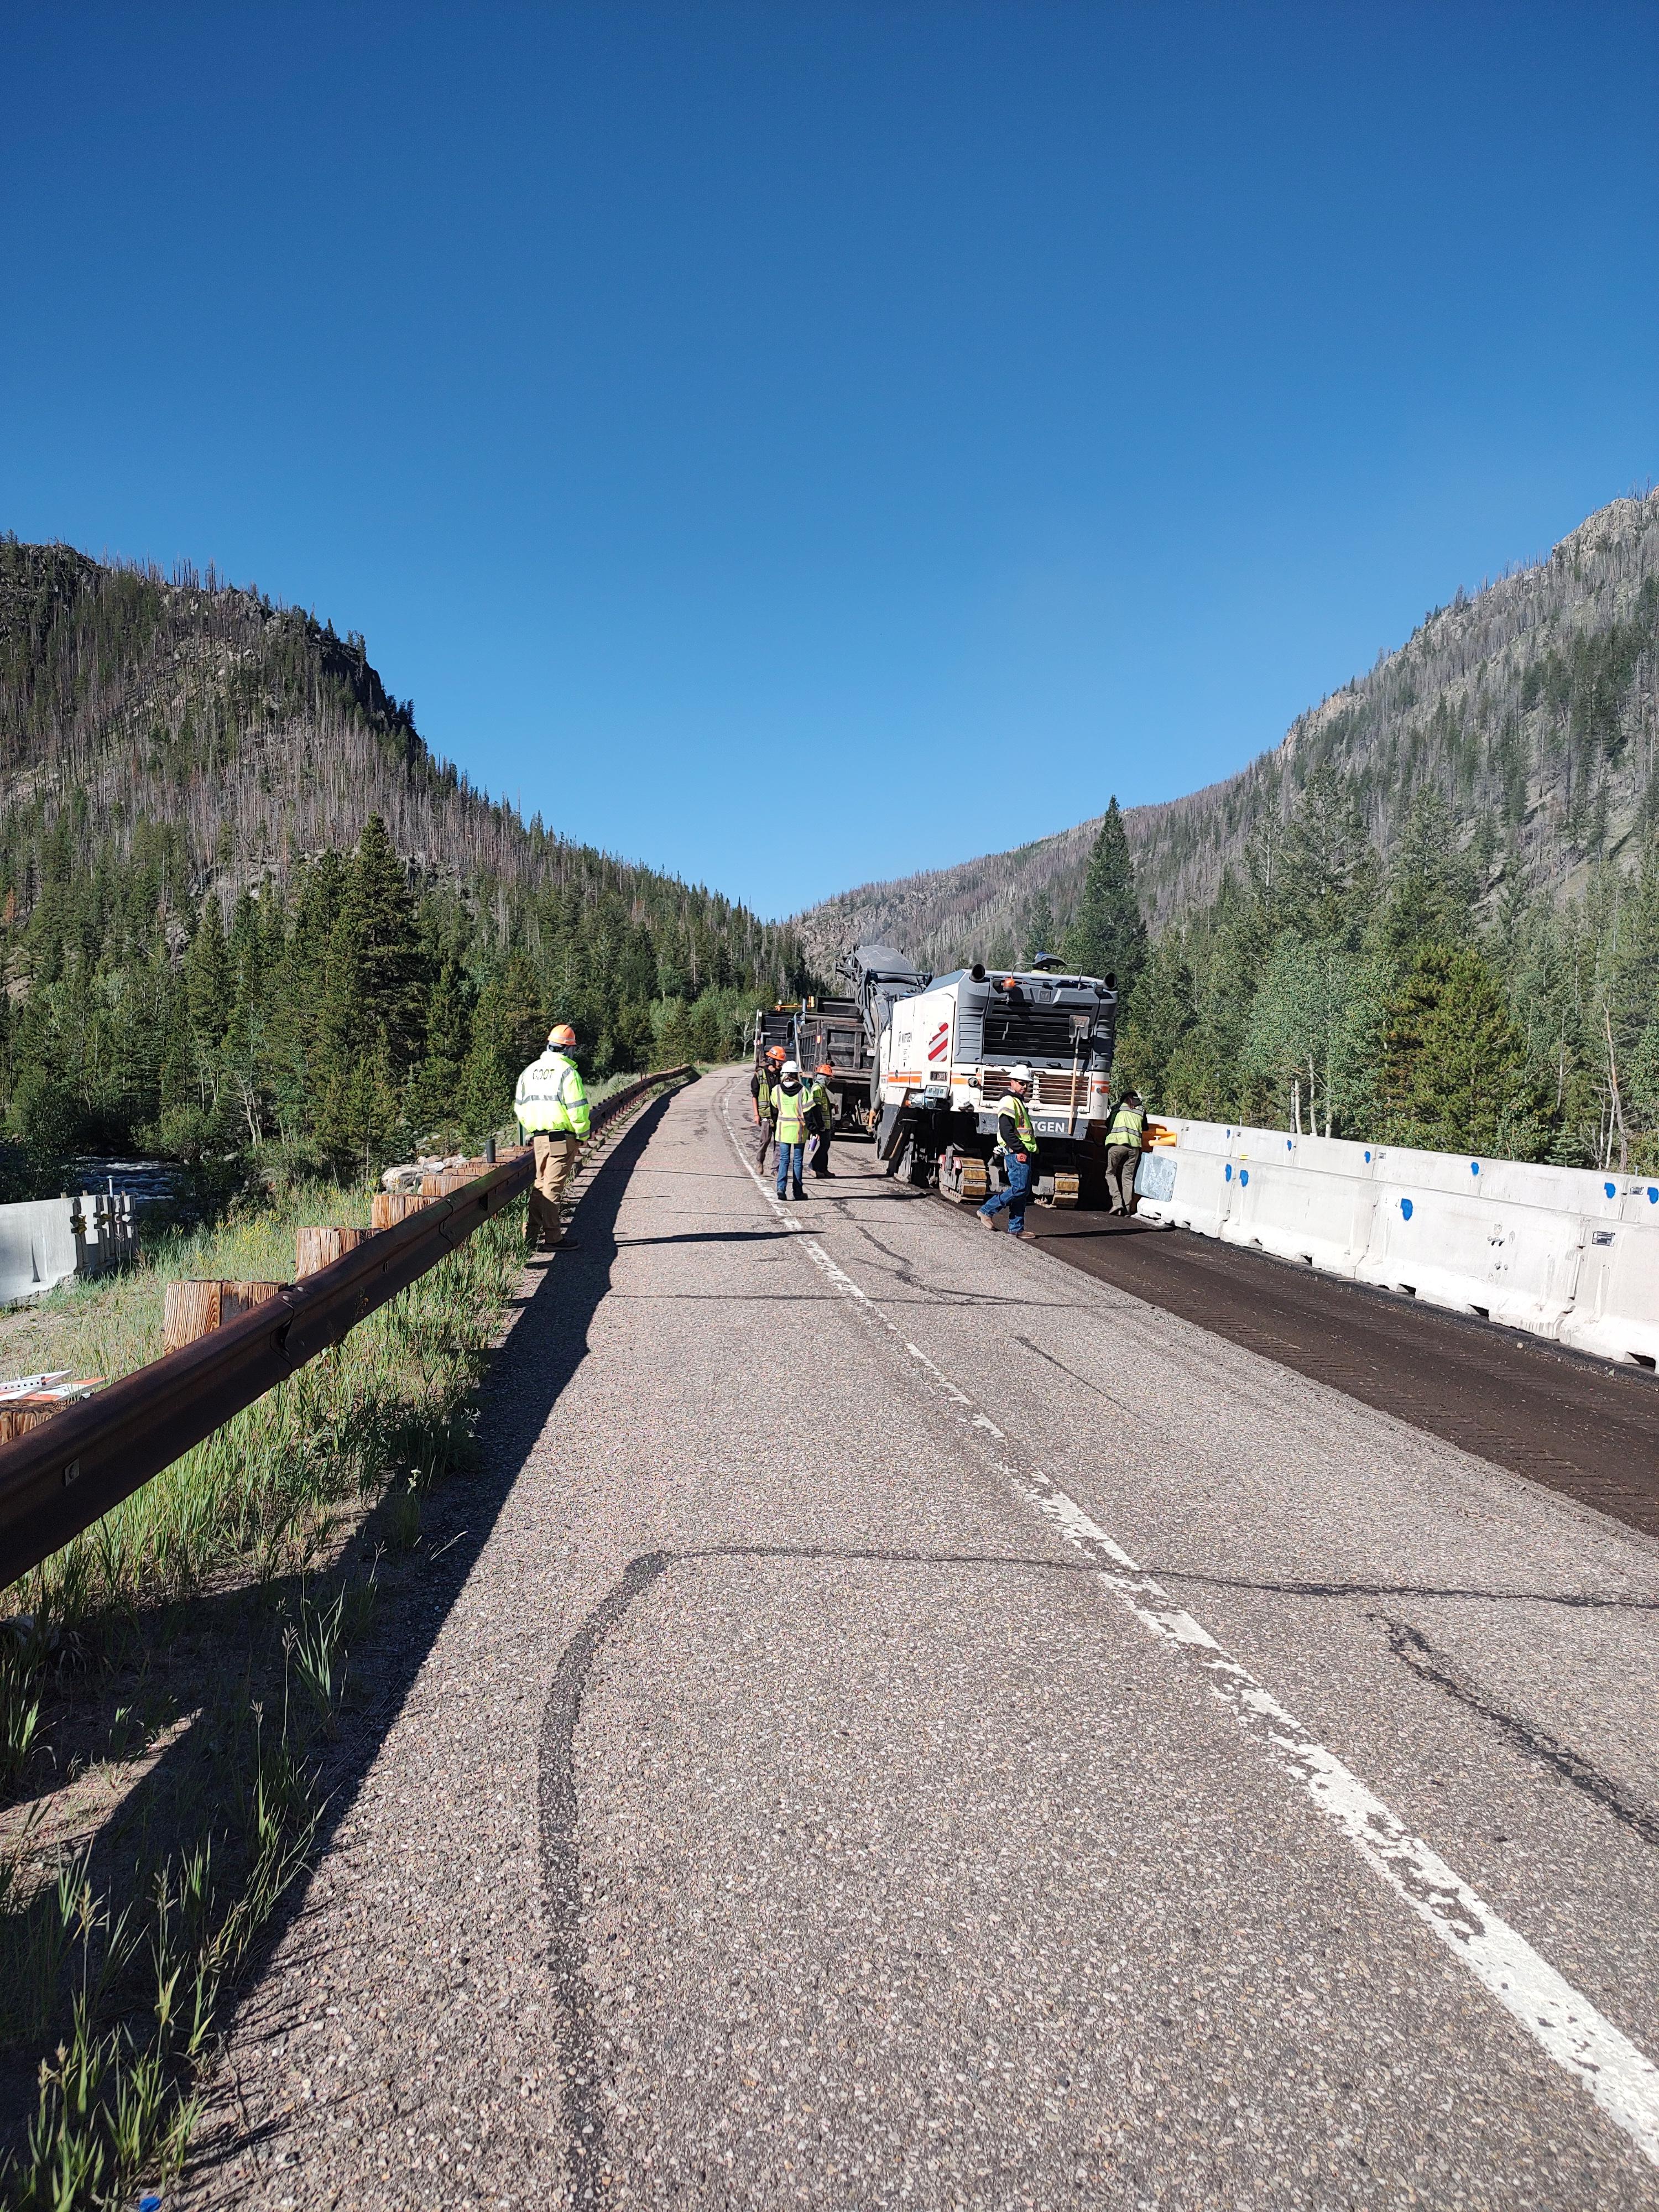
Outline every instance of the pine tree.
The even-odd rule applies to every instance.
[[[518,955],[493,968],[484,982],[473,1012],[470,1047],[459,1076],[459,1100],[462,1126],[469,1141],[476,1143],[511,1123],[518,1075],[544,1046],[548,1028],[528,963]]]
[[[1352,787],[1323,764],[1311,774],[1286,830],[1279,854],[1275,919],[1309,940],[1357,950],[1376,902],[1380,872],[1376,852],[1370,842]]]
[[[426,1048],[411,1087],[410,1117],[417,1139],[440,1131],[459,1130],[458,1100],[462,1071],[467,1057],[471,1036],[471,1010],[455,962],[446,959],[429,994],[426,1013]]]
[[[201,1049],[216,1052],[223,1039],[232,1005],[230,965],[217,898],[210,894],[204,902],[198,924],[185,957],[184,969],[187,1006],[192,1030]]]
[[[1121,1005],[1127,1000],[1146,964],[1149,943],[1134,885],[1133,869],[1116,795],[1112,796],[1092,848],[1075,918],[1067,936],[1066,957],[1078,972],[1103,977],[1115,975]]]
[[[1549,1141],[1549,1111],[1528,1072],[1525,1044],[1500,983],[1476,947],[1425,946],[1387,1011],[1382,1085],[1387,1136],[1395,1142],[1421,1148],[1525,1159],[1542,1158]]]
[[[1377,918],[1376,935],[1382,949],[1392,958],[1409,961],[1425,943],[1449,945],[1466,943],[1473,933],[1477,887],[1474,868],[1460,851],[1453,817],[1439,792],[1425,786],[1414,795],[1389,870],[1386,900]]]
[[[368,817],[348,875],[342,915],[343,947],[351,969],[348,978],[343,970],[338,982],[355,1000],[355,1027],[385,1047],[389,1066],[399,1077],[411,1066],[423,1049],[425,998],[428,982],[416,914],[404,869],[379,815]]]
[[[1172,1104],[1167,1096],[1168,1070],[1197,1024],[1193,979],[1181,933],[1172,930],[1154,947],[1119,1024],[1114,1064],[1115,1088],[1133,1083],[1147,1100],[1165,1103],[1173,1111],[1193,1111],[1189,1103]]]

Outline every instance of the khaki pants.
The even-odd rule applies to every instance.
[[[1115,1145],[1109,1147],[1107,1153],[1107,1180],[1109,1211],[1130,1214],[1134,1205],[1134,1180],[1141,1154],[1139,1146]]]
[[[573,1135],[536,1133],[533,1137],[535,1167],[534,1186],[529,1194],[526,1241],[533,1248],[538,1241],[546,1246],[557,1246],[565,1234],[560,1203],[580,1149],[578,1141]]]

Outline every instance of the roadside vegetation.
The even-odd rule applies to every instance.
[[[1287,821],[1265,820],[1212,903],[1149,942],[1116,801],[1103,821],[1076,910],[1058,925],[1046,901],[1027,914],[1028,950],[1054,939],[1085,969],[1117,972],[1122,993],[1116,1075],[1139,1086],[1154,1111],[1441,1150],[1642,1173],[1659,1173],[1659,830],[1644,842],[1633,871],[1607,862],[1594,870],[1582,895],[1561,902],[1515,886],[1483,905],[1480,867],[1440,794],[1419,790],[1386,863],[1369,837],[1359,787],[1326,766],[1311,773]]]
[[[325,1804],[329,1752],[353,1708],[358,1648],[375,1614],[422,1572],[434,1489],[472,1464],[475,1391],[521,1261],[522,1212],[514,1207],[298,1375],[246,1410],[4,1595],[0,1632],[0,2088],[4,2091],[5,2203],[30,2208],[130,2205],[135,2187],[176,2174],[200,2112],[198,2083],[222,2027],[225,2001],[308,1855]],[[313,1187],[209,1231],[167,1240],[131,1274],[58,1293],[34,1319],[54,1364],[114,1378],[158,1355],[167,1279],[291,1279],[295,1227],[305,1222],[367,1223],[370,1191]]]

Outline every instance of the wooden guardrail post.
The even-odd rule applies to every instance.
[[[71,1401],[60,1397],[50,1397],[46,1394],[31,1394],[0,1405],[0,1443],[8,1443],[44,1423],[63,1410]]]
[[[392,1228],[430,1203],[425,1195],[399,1191],[374,1193],[372,1200],[371,1223],[374,1231],[380,1231]]]
[[[173,1281],[166,1285],[163,1333],[165,1352],[171,1352],[217,1329],[280,1292],[286,1286],[277,1282]]]
[[[355,1250],[376,1231],[374,1228],[344,1226],[302,1226],[296,1230],[295,1280],[301,1279],[339,1259],[345,1253]]]
[[[465,1188],[485,1171],[482,1165],[469,1164],[465,1166],[423,1175],[421,1184],[421,1196],[429,1199],[451,1195]]]

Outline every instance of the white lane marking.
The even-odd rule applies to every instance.
[[[1151,1634],[1204,1670],[1213,1694],[1230,1708],[1252,1741],[1352,1842],[1362,1858],[1554,2061],[1573,2076],[1650,2160],[1659,2166],[1659,2067],[1511,1928],[1331,1751],[1318,1741],[1246,1668],[1045,1474],[993,1459],[994,1469],[1077,1549],[1107,1563],[1099,1577]],[[1004,1431],[903,1334],[903,1330],[768,1192],[733,1131],[722,1101],[722,1113],[737,1152],[777,1218],[801,1237],[801,1248],[834,1287],[886,1329],[927,1374],[932,1390],[968,1412],[967,1424],[1006,1443]]]

